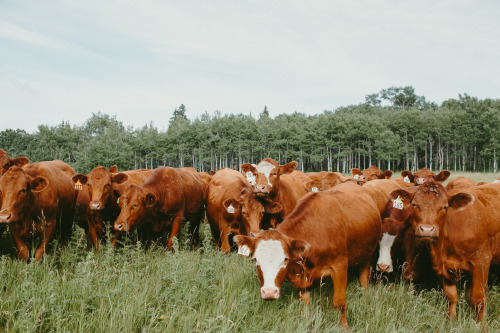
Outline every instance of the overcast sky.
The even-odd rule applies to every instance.
[[[464,93],[481,98],[500,98],[500,1],[399,1],[291,1],[211,0],[156,1],[152,0],[130,1],[60,1],[0,0],[0,130],[20,128],[33,133],[39,124],[56,125],[64,120],[79,126],[94,113],[100,112],[115,116],[125,124],[139,127],[151,122],[160,129],[166,129],[173,110],[181,104],[186,104],[188,118],[193,119],[205,112],[220,110],[222,114],[239,113],[258,115],[266,104],[272,116],[297,111],[312,115],[343,106],[362,103],[365,96],[391,86],[414,86],[417,94],[437,103]]]

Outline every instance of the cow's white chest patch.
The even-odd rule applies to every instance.
[[[276,287],[275,280],[277,275],[281,269],[286,267],[286,264],[284,262],[286,257],[281,242],[277,240],[261,240],[258,244],[255,250],[254,257],[256,259],[256,263],[260,268],[262,272],[264,280],[263,288],[272,287]]]
[[[391,249],[394,243],[396,236],[392,235],[387,234],[389,233],[384,233],[381,240],[379,244],[380,249],[379,254],[379,258],[377,264],[380,265],[387,265],[391,268],[389,268],[389,272],[392,272],[393,270],[392,260],[391,255]]]
[[[272,185],[269,181],[269,177],[271,172],[276,166],[266,161],[263,161],[257,165],[257,171],[263,174],[265,174],[264,175],[268,181],[268,184],[271,188],[272,186]]]

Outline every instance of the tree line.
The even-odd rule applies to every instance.
[[[305,171],[327,170],[348,173],[352,167],[365,168],[375,164],[382,169],[401,170],[415,170],[425,167],[435,170],[446,169],[457,171],[478,171],[497,172],[500,147],[500,99],[480,99],[465,94],[437,105],[426,101],[425,97],[416,95],[412,86],[406,87],[392,87],[366,96],[364,103],[344,107],[309,116],[302,113],[284,114],[271,118],[266,106],[258,116],[239,114],[205,113],[193,120],[186,118],[186,107],[182,105],[175,109],[166,130],[161,131],[151,123],[140,128],[126,127],[116,117],[96,112],[82,125],[73,125],[64,121],[56,126],[39,125],[37,131],[29,133],[21,129],[6,129],[0,133],[0,145],[11,157],[26,156],[33,162],[56,159],[64,160],[79,172],[88,173],[97,165],[111,166],[116,164],[120,170],[154,168],[163,165],[178,167],[194,167],[200,172],[258,162],[263,158],[272,157],[282,164],[295,159],[299,164],[298,169]]]

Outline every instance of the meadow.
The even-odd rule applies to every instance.
[[[263,302],[258,292],[260,286],[254,262],[236,254],[224,255],[213,247],[208,225],[203,222],[201,229],[203,242],[199,249],[191,250],[185,231],[174,245],[175,252],[167,251],[163,246],[154,245],[148,249],[132,239],[124,241],[121,247],[114,249],[108,242],[99,253],[88,249],[83,230],[77,227],[68,246],[55,243],[42,262],[31,261],[27,264],[15,258],[14,245],[7,231],[0,239],[0,329],[5,332],[344,332],[338,325],[338,312],[331,306],[332,284],[330,280],[323,281],[320,286],[312,291],[311,302],[306,309],[298,299],[297,293],[288,282],[284,283],[280,300]],[[500,332],[500,280],[496,269],[490,276],[487,313],[482,324],[476,324],[474,312],[467,300],[468,280],[464,279],[459,285],[459,300],[456,320],[451,321],[446,318],[447,301],[439,285],[425,289],[421,286],[407,282],[397,272],[389,276],[373,273],[368,290],[362,291],[354,271],[350,276],[347,294],[347,319],[352,332],[479,332],[487,328],[492,332]],[[479,174],[478,180],[494,180],[497,175]],[[452,173],[452,179],[460,174]]]

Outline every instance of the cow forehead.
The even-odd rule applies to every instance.
[[[28,178],[26,174],[21,168],[17,167],[12,167],[0,178],[1,180],[1,185],[9,188],[13,188],[24,187],[28,182]]]
[[[268,180],[271,172],[276,166],[266,161],[263,161],[257,165],[257,171],[265,175]]]
[[[261,267],[261,269],[265,269],[266,267],[278,265],[282,263],[286,257],[285,252],[283,248],[282,242],[278,240],[269,239],[267,240],[262,240],[258,242],[255,251],[254,256],[258,263]]]

